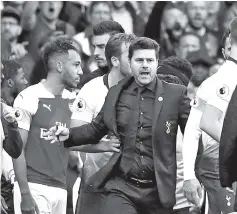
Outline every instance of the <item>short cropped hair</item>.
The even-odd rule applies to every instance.
[[[230,30],[231,40],[232,42],[237,43],[237,17],[235,17],[231,22],[230,26]]]
[[[115,57],[120,58],[121,54],[121,48],[122,44],[128,45],[132,44],[130,43],[136,39],[136,37],[134,34],[130,34],[120,33],[111,37],[106,45],[105,50],[105,54],[106,58],[109,68],[112,68],[113,66],[111,62],[111,57]]]
[[[192,77],[193,73],[192,68],[192,64],[188,61],[185,59],[180,58],[180,57],[175,56],[171,56],[161,61],[160,65],[167,65],[172,67],[176,69],[180,72],[183,73],[189,80]]]
[[[106,20],[108,21],[103,21],[93,27],[93,34],[94,36],[98,36],[106,34],[110,34],[111,36],[118,33],[125,33],[125,30],[123,28],[118,22],[110,20]]]
[[[71,40],[63,38],[58,38],[53,41],[46,43],[43,50],[42,59],[44,63],[46,71],[47,69],[48,71],[49,67],[48,63],[51,57],[57,54],[63,54],[67,55],[69,54],[68,52],[69,50],[73,50],[77,52],[79,51],[73,46],[73,42]]]
[[[88,9],[89,14],[91,14],[93,11],[95,6],[96,6],[100,4],[104,4],[108,5],[109,9],[110,8],[112,14],[112,6],[110,2],[106,1],[92,1]]]
[[[139,37],[133,41],[129,47],[129,59],[130,61],[133,55],[134,51],[142,49],[155,50],[156,58],[158,61],[159,57],[159,53],[160,47],[158,43],[154,40],[146,37]]]
[[[159,79],[169,83],[171,83],[185,86],[185,84],[176,76],[168,74],[159,74],[157,75]]]
[[[14,79],[14,78],[17,74],[19,69],[23,67],[20,64],[13,60],[2,60],[3,67],[2,72],[4,76],[4,80],[13,79]]]

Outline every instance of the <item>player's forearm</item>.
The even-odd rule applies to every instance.
[[[88,153],[95,153],[108,152],[104,149],[106,148],[101,148],[101,145],[99,144],[88,144],[90,145],[86,145],[71,147],[72,152],[73,151],[78,151]]]
[[[13,160],[13,165],[15,173],[16,180],[18,183],[20,188],[21,194],[25,194],[30,193],[29,187],[27,179],[27,172],[26,161],[24,152],[22,152],[22,153],[18,159]]]
[[[22,152],[23,144],[20,134],[17,127],[12,124],[9,123],[7,126],[7,133],[6,137],[4,141],[4,148],[7,153],[12,157],[14,158],[18,158]]]
[[[201,131],[199,127],[199,123],[201,118],[201,112],[194,109],[192,109],[185,130],[183,141],[183,152],[184,172],[184,180],[188,180],[196,178],[195,173],[195,163],[197,155],[199,144],[199,140],[201,135]]]

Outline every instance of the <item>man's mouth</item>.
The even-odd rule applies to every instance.
[[[101,58],[95,58],[96,61],[103,61],[103,59]]]
[[[139,75],[143,76],[147,76],[151,73],[147,71],[143,71],[139,73],[141,74]]]

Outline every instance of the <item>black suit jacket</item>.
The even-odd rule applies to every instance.
[[[176,175],[176,137],[178,124],[183,132],[184,131],[190,108],[190,101],[186,95],[186,88],[182,86],[163,82],[157,78],[157,88],[156,88],[154,113],[152,129],[152,135],[153,157],[157,184],[160,200],[163,206],[169,208],[173,207],[175,203]],[[117,129],[115,107],[121,91],[130,85],[134,81],[133,77],[123,79],[118,85],[110,88],[103,107],[101,111],[92,123],[84,126],[73,128],[70,131],[70,137],[66,143],[68,147],[77,144],[96,143],[110,130],[120,139]],[[108,180],[113,176],[113,171],[121,156],[123,149],[121,145],[121,152],[117,153],[114,153],[109,162],[94,175],[89,180],[84,189],[84,193],[93,193],[103,192],[107,191],[103,188]],[[169,133],[166,123],[167,122],[171,124]],[[94,213],[91,211],[85,211],[85,210],[80,213]]]
[[[225,117],[221,136],[219,154],[219,170],[221,186],[224,187],[231,187],[233,182],[237,181],[237,172],[236,168],[237,158],[237,88],[235,88],[230,101],[229,104]]]

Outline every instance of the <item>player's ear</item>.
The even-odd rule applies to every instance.
[[[8,85],[11,89],[14,85],[14,81],[12,79],[8,79],[7,82]]]
[[[61,61],[57,61],[56,63],[56,67],[59,72],[62,73],[63,71],[63,66]]]

